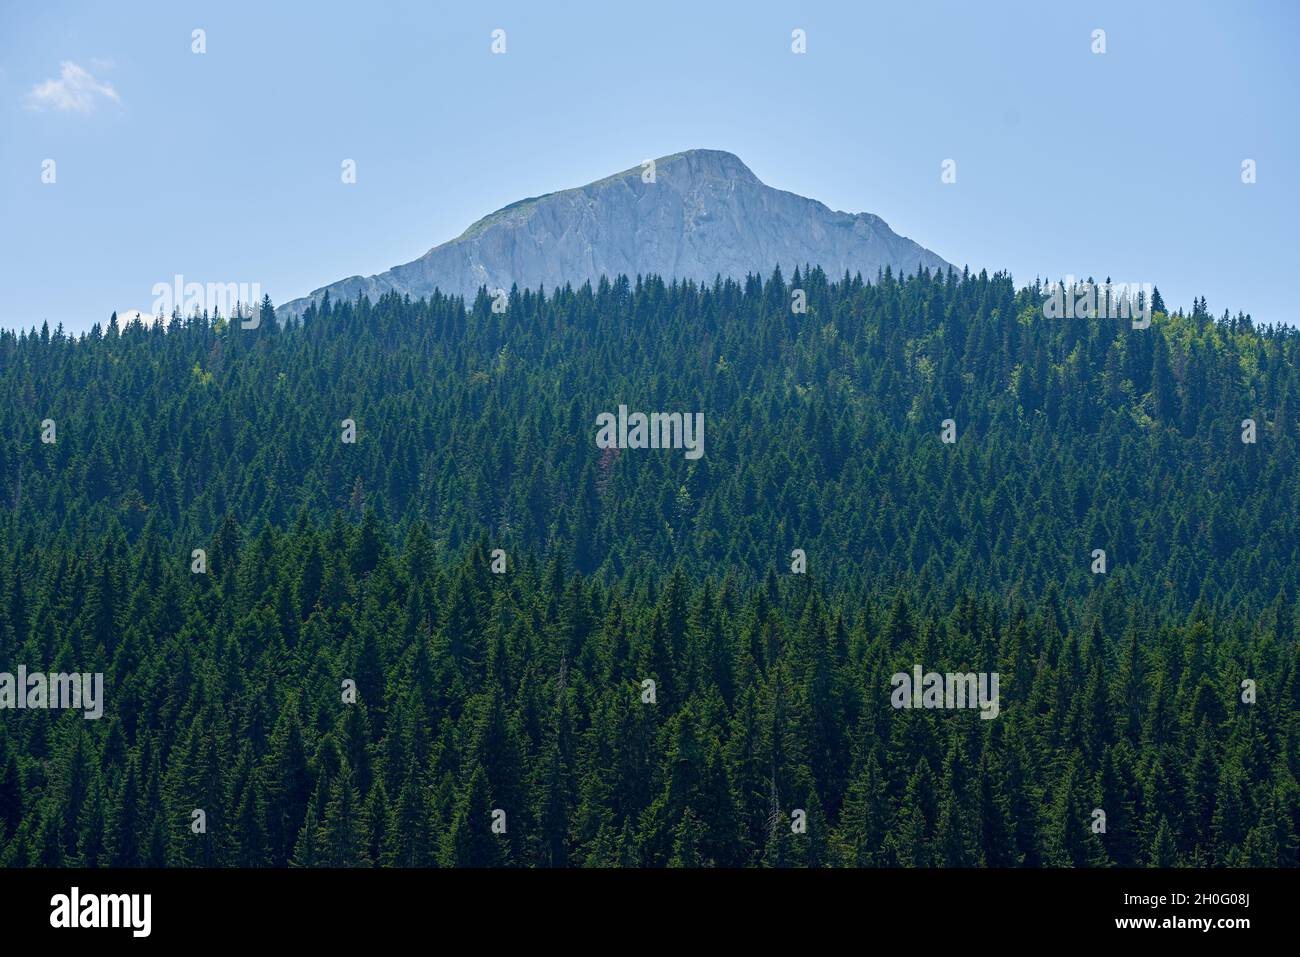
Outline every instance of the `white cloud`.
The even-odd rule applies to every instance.
[[[33,87],[27,96],[26,105],[29,109],[42,110],[74,111],[85,113],[91,112],[102,98],[120,103],[120,97],[111,84],[105,81],[101,82],[81,67],[69,61],[62,61],[60,78],[48,80]]]

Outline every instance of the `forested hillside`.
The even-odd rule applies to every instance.
[[[500,315],[489,298],[330,303],[282,326],[266,301],[256,330],[208,317],[63,333],[0,334],[0,581],[0,670],[104,672],[105,717],[54,711],[0,711],[0,865],[141,865],[1295,865],[1300,859],[1300,653],[1295,642],[1300,549],[1300,334],[1233,316],[1157,311],[1150,329],[1115,320],[1044,319],[1041,291],[996,274],[830,279],[815,270],[708,287],[626,279],[552,293],[515,291]],[[1001,674],[1001,712],[895,710],[889,676],[924,668]],[[704,413],[704,451],[597,448],[596,416],[618,408]],[[807,294],[807,313],[790,309],[793,289]]]

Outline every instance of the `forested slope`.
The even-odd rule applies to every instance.
[[[503,315],[488,298],[336,303],[281,327],[267,302],[257,330],[199,317],[159,327],[0,335],[0,498],[7,510],[0,536],[0,669],[105,672],[106,714],[0,712],[0,864],[847,864],[870,865],[1296,864],[1300,822],[1300,666],[1296,638],[1300,335],[1237,317],[1158,312],[1149,330],[1112,320],[1044,319],[1041,292],[996,275],[831,280],[812,272],[701,287],[625,280],[556,293],[514,292]],[[595,418],[618,407],[705,414],[704,457],[691,461],[679,450],[597,449]],[[890,674],[928,669],[1000,673],[1001,713],[894,710]],[[807,553],[807,574],[791,574],[791,550]],[[807,314],[790,310],[794,288],[806,291]],[[954,420],[957,442],[940,442],[941,420]],[[1093,549],[1106,550],[1107,572],[1093,574]],[[205,811],[206,833],[192,833],[192,810]]]

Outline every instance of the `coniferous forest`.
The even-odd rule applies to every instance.
[[[0,335],[0,669],[104,674],[104,711],[6,710],[0,714],[0,866],[1283,867],[1300,863],[1300,461],[1300,332],[1194,306],[1190,313],[1153,298],[1154,322],[1044,318],[1039,285],[1018,289],[1004,273],[829,278],[816,268],[705,286],[626,277],[572,290],[512,290],[504,313],[489,298],[328,302],[282,324],[264,299],[256,327],[204,315],[122,326],[114,319],[75,339],[50,328]],[[704,453],[596,446],[596,417],[619,407],[704,413]],[[890,676],[924,670],[999,674],[1000,712],[894,707]],[[791,312],[793,289],[806,292],[807,313]]]

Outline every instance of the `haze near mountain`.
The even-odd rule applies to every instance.
[[[892,231],[877,215],[831,211],[823,203],[764,185],[738,157],[725,151],[694,149],[655,160],[655,182],[645,182],[641,165],[589,184],[513,203],[473,224],[462,235],[431,249],[418,259],[371,277],[355,276],[335,282],[277,308],[279,316],[299,315],[328,292],[332,300],[353,299],[364,293],[373,300],[392,290],[418,298],[437,290],[472,301],[479,288],[554,288],[607,276],[649,274],[708,283],[718,276],[742,278],[750,272],[767,276],[778,265],[788,278],[796,267],[819,265],[834,279],[849,271],[871,280],[886,265],[897,273],[947,269],[950,265],[935,253]]]

